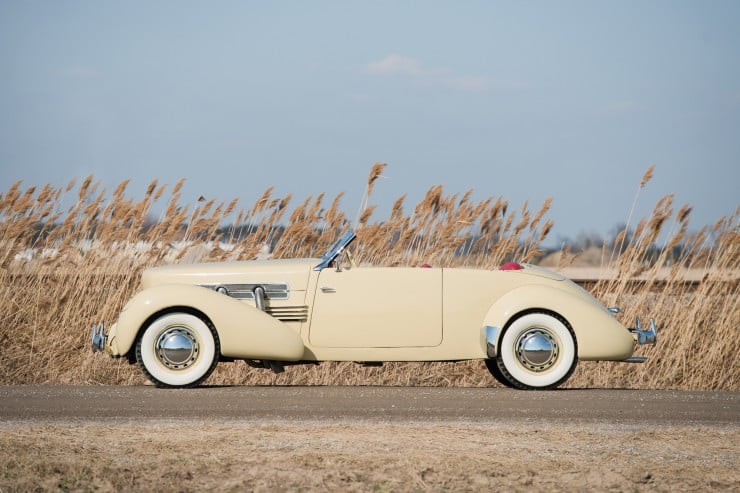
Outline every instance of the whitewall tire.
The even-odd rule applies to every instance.
[[[159,387],[186,387],[198,385],[210,375],[217,365],[220,351],[218,336],[213,328],[201,318],[190,313],[172,312],[163,315],[153,321],[145,328],[136,345],[136,356],[138,364],[147,377]]]
[[[577,365],[577,348],[575,336],[565,321],[557,316],[542,312],[532,312],[519,317],[509,324],[502,337],[498,355],[495,362],[502,376],[514,387],[521,389],[549,389],[557,387],[568,379]]]

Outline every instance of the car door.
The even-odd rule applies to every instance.
[[[442,270],[417,268],[355,268],[338,272],[327,267],[321,271],[318,277],[310,325],[309,342],[316,347],[355,348],[430,347],[442,343]]]

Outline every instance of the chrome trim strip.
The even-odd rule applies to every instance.
[[[303,305],[301,306],[292,306],[266,307],[265,312],[283,322],[306,322],[308,319],[308,305]]]
[[[495,358],[497,355],[497,345],[500,328],[493,326],[488,326],[488,325],[484,327],[486,342],[486,350],[488,358]]]
[[[621,361],[621,362],[630,363],[643,363],[647,361],[649,359],[646,357],[638,356],[634,356],[627,359]]]
[[[286,283],[265,282],[261,283],[210,283],[200,284],[200,286],[205,287],[240,300],[249,300],[254,299],[254,290],[258,287],[264,288],[264,298],[270,300],[287,300],[290,296],[290,286]]]

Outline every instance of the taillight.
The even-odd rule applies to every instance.
[[[520,264],[516,262],[507,262],[499,267],[499,270],[507,271],[512,270],[522,270],[523,266]]]

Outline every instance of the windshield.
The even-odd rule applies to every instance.
[[[322,262],[317,265],[313,270],[321,270],[330,264],[356,237],[356,235],[352,229],[350,229],[337,239],[325,253],[321,256]]]

